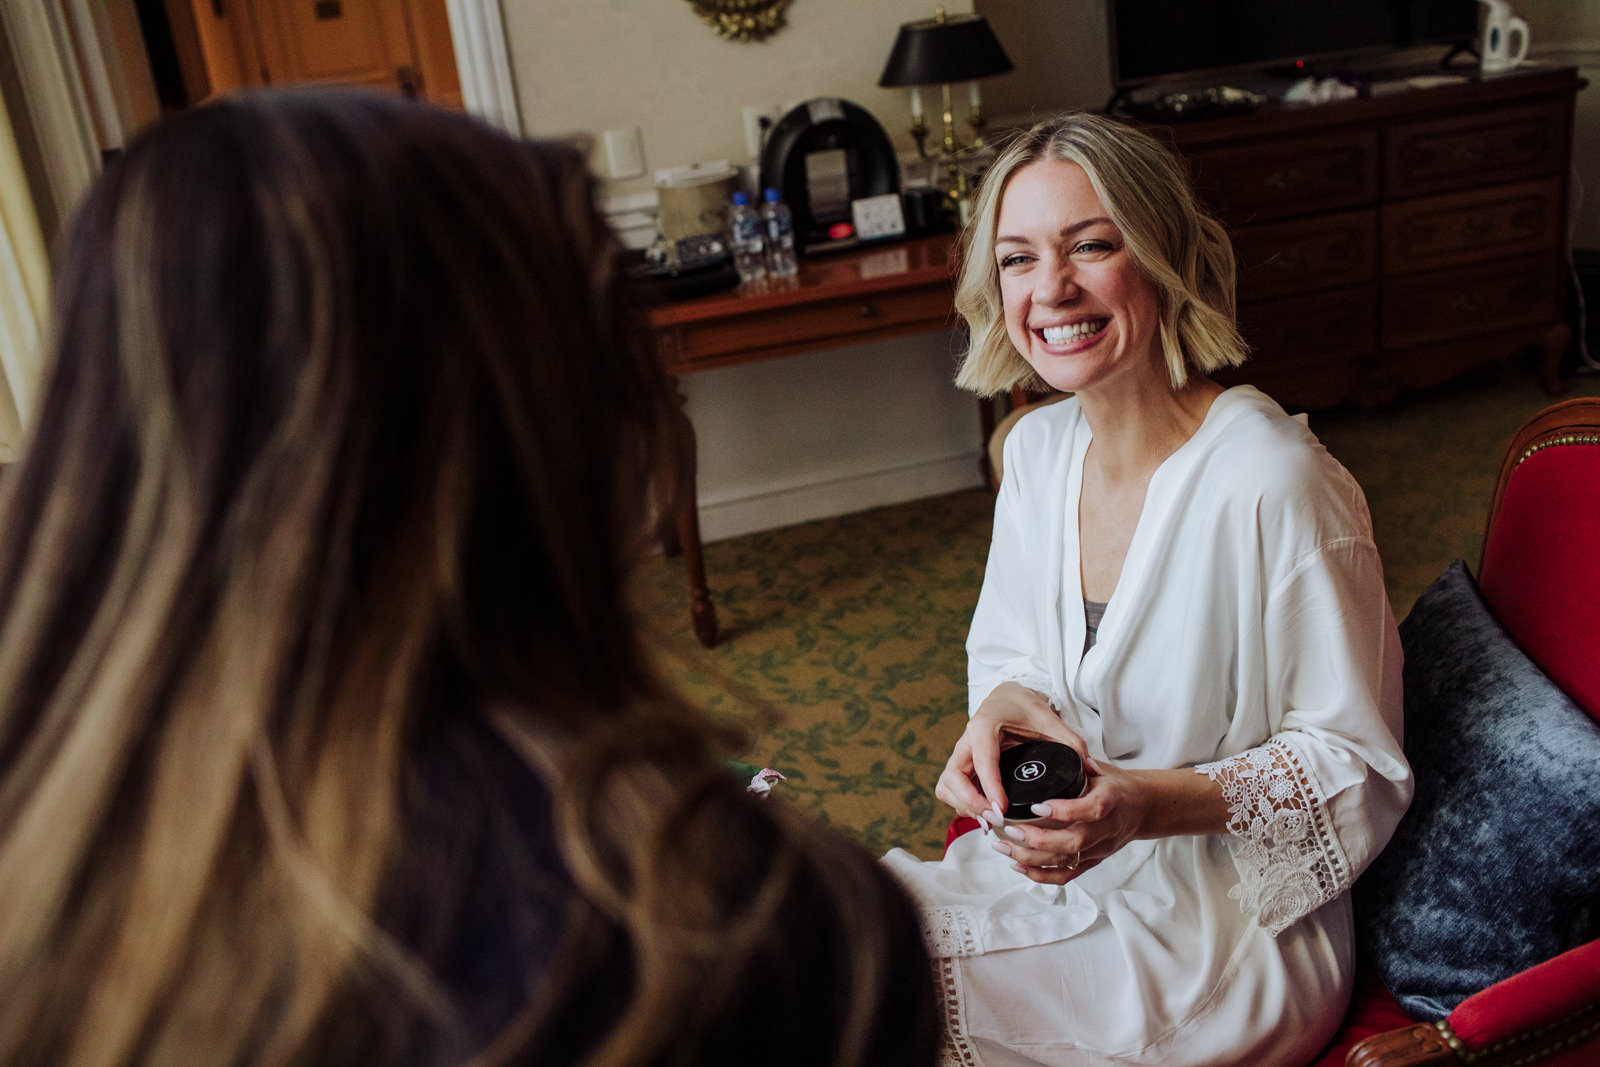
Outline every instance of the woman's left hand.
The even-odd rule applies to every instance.
[[[1192,769],[1164,770],[1133,770],[1121,768],[1108,760],[1097,760],[1090,769],[1085,790],[1077,799],[1055,799],[1034,806],[1043,819],[1035,823],[1005,825],[992,839],[992,847],[1013,859],[1017,869],[1036,882],[1059,885],[1072,881],[1137,838],[1224,832],[1230,812],[1217,784]]]

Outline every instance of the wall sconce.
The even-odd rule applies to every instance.
[[[933,18],[902,24],[878,85],[882,87],[905,87],[909,88],[912,123],[910,130],[922,159],[943,159],[951,177],[950,194],[964,226],[970,211],[968,179],[957,158],[964,150],[982,146],[982,131],[985,125],[978,80],[1011,71],[1014,66],[984,17],[972,13],[948,16],[941,5]],[[938,85],[941,91],[943,138],[931,155],[924,146],[928,131],[924,116],[921,87]],[[969,81],[971,145],[962,144],[957,138],[950,84]]]

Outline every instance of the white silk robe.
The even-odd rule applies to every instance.
[[[894,850],[885,859],[919,900],[940,974],[948,1031],[947,1064],[996,1066],[1018,1064],[1291,1064],[1309,1060],[1333,1034],[1348,1001],[1354,963],[1348,887],[1387,841],[1410,799],[1412,777],[1401,749],[1401,652],[1362,491],[1307,428],[1258,391],[1243,385],[1218,396],[1197,432],[1157,469],[1094,647],[1086,653],[1077,520],[1083,460],[1092,435],[1074,399],[1040,409],[1019,420],[1007,440],[988,568],[968,639],[971,710],[1001,683],[1014,680],[1045,694],[1096,759],[1131,768],[1194,768],[1220,783],[1233,815],[1227,833],[1133,842],[1064,888],[1039,886],[1020,874],[975,831],[958,840],[939,863]]]

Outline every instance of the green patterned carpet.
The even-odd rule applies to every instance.
[[[932,796],[932,786],[965,721],[965,635],[986,558],[992,499],[981,489],[707,544],[706,566],[723,633],[715,649],[702,650],[689,631],[686,583],[680,560],[655,558],[645,566],[640,592],[664,672],[688,697],[716,714],[746,724],[752,742],[741,758],[785,773],[776,794],[851,834],[876,853],[900,845],[925,858],[938,856],[950,813]],[[1497,368],[1374,412],[1343,410],[1312,414],[1312,427],[1366,490],[1395,615],[1399,618],[1451,559],[1461,557],[1475,568],[1489,499],[1505,443],[1526,418],[1550,402],[1528,376]],[[1571,395],[1600,395],[1600,376],[1576,378]]]

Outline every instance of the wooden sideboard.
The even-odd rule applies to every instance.
[[[769,279],[714,295],[656,307],[649,314],[664,367],[675,375],[938,329],[952,324],[953,268],[951,259],[953,235],[940,235],[828,256],[801,259],[799,274],[792,279]]]
[[[771,279],[725,292],[652,308],[649,316],[660,358],[669,375],[677,375],[941,329],[954,325],[952,235],[938,235],[822,257],[802,259],[796,278]],[[681,393],[667,470],[661,471],[660,533],[669,553],[682,551],[689,576],[693,629],[707,648],[716,641],[718,626],[704,571],[697,507],[697,449],[693,425],[681,408]]]
[[[1509,75],[1394,93],[1309,108],[1261,110],[1254,114],[1151,128],[1186,156],[1200,196],[1229,229],[1240,263],[1238,290],[1240,327],[1254,352],[1247,366],[1218,377],[1228,382],[1251,382],[1291,408],[1330,407],[1347,400],[1380,405],[1407,388],[1429,388],[1474,365],[1542,348],[1541,377],[1553,391],[1569,331],[1565,322],[1568,180],[1575,95],[1585,84],[1571,68],[1524,67]]]

